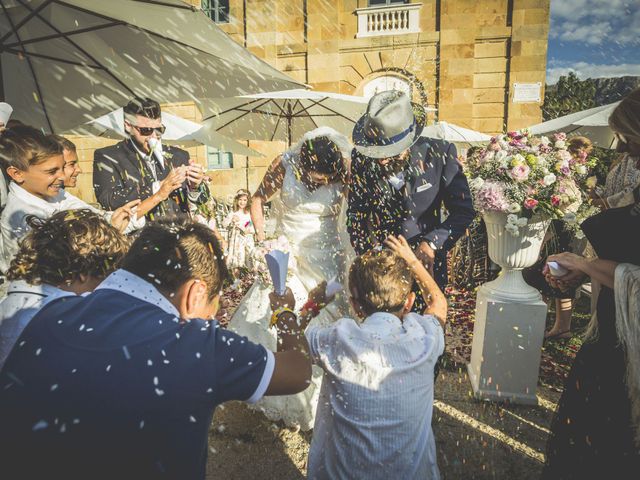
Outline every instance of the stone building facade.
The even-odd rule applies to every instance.
[[[550,0],[426,0],[418,1],[374,0],[191,0],[193,4],[202,8],[236,41],[262,59],[316,90],[368,96],[381,89],[398,88],[407,91],[414,100],[436,108],[430,120],[443,120],[487,133],[525,127],[541,121],[541,100],[544,96]],[[266,155],[261,158],[234,157],[221,162],[219,154],[208,152],[202,147],[192,150],[192,155],[209,167],[217,197],[225,197],[241,187],[255,189],[268,163],[286,145],[276,142],[253,142],[249,144]],[[167,106],[171,111],[197,121],[199,113],[191,104]],[[85,198],[92,196],[85,188],[91,175],[87,175],[80,193]],[[84,170],[89,170],[87,162],[91,147],[82,154]]]

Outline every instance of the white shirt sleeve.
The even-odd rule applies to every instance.
[[[161,182],[159,181],[154,181],[152,184],[152,193],[154,194],[158,192],[160,188],[161,184]]]

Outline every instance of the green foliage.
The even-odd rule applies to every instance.
[[[562,76],[556,85],[547,87],[543,107],[543,117],[545,121],[572,113],[595,107],[596,85],[593,79],[580,80],[574,72],[570,72],[567,76]]]

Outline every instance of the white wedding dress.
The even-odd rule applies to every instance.
[[[273,213],[276,222],[275,236],[284,235],[290,244],[291,254],[295,259],[295,266],[290,269],[287,281],[296,298],[296,306],[298,310],[307,300],[309,291],[323,280],[330,280],[335,277],[346,288],[346,270],[354,255],[346,231],[345,215],[341,215],[345,202],[343,183],[328,184],[310,192],[296,177],[294,165],[298,157],[290,151],[282,155],[282,162],[286,171],[278,201]],[[271,314],[269,295],[273,286],[266,286],[257,279],[238,307],[229,324],[231,330],[265,346],[273,351],[277,351],[276,330],[268,327]],[[289,426],[297,426],[306,431],[313,427],[323,371],[314,366],[311,385],[304,391],[295,395],[265,397],[252,407],[261,410],[271,420],[281,420]],[[309,325],[327,324],[350,315],[348,293],[344,289]]]

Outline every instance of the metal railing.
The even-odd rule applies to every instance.
[[[419,19],[419,14],[422,3],[413,3],[412,4],[394,5],[357,9],[356,12],[358,19],[358,27],[357,38],[390,35],[399,35],[420,32]]]

